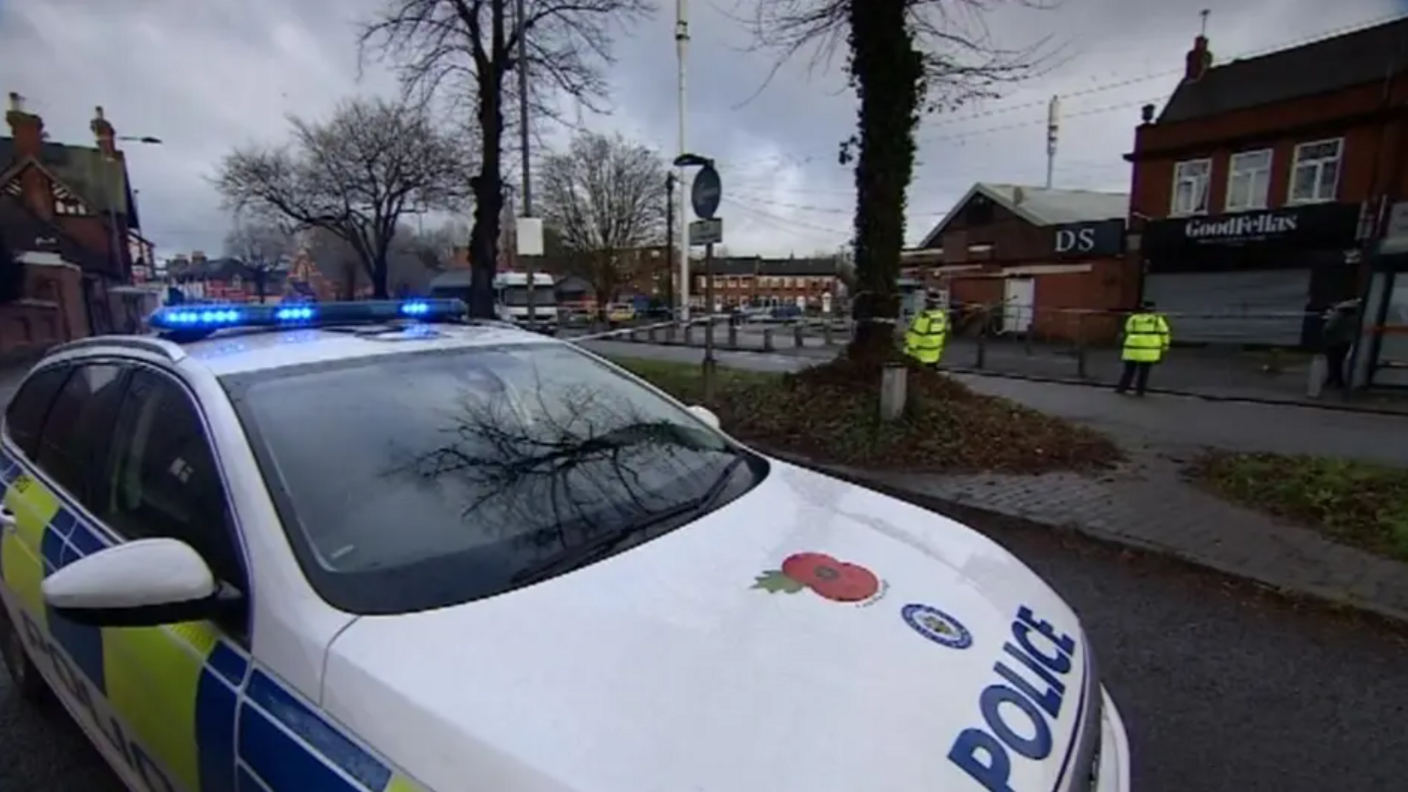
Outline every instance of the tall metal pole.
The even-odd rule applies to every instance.
[[[704,398],[706,404],[713,404],[715,389],[716,360],[714,354],[714,310],[713,243],[707,243],[705,247],[704,273],[705,277],[705,306],[704,313],[706,320],[704,357],[702,366]]]
[[[528,218],[533,216],[530,170],[530,151],[528,65],[526,40],[527,26],[525,0],[516,0],[517,34],[517,60],[519,103],[519,116],[522,181],[522,217]],[[534,267],[530,257],[523,256],[523,264],[526,273],[528,322],[530,327],[536,324],[534,284]],[[522,234],[522,224],[517,224],[517,232]],[[519,244],[515,238],[515,245]]]
[[[689,35],[688,22],[688,0],[676,0],[677,19],[675,36],[677,45],[678,73],[678,138],[679,155],[686,155],[687,106],[686,77]],[[689,304],[690,284],[687,203],[683,198],[687,183],[684,167],[678,167],[677,180],[680,190],[678,230],[679,234],[680,306],[679,319],[688,322],[690,314]]]
[[[665,255],[666,291],[666,306],[670,309],[674,309],[674,295],[676,291],[674,287],[675,277],[671,271],[674,267],[674,263],[671,259],[671,254],[676,241],[674,231],[675,224],[674,201],[674,195],[676,178],[674,172],[668,172],[665,183],[666,199],[667,246]]]

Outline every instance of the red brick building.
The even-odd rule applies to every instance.
[[[1184,79],[1161,111],[1147,106],[1128,159],[1132,164],[1130,261],[1142,273],[1141,293],[1174,318],[1175,337],[1181,340],[1283,346],[1312,346],[1318,343],[1319,315],[1331,303],[1368,294],[1377,240],[1384,234],[1390,204],[1408,190],[1408,18],[1254,58],[1214,66],[1208,38],[1199,35],[1186,55]]]
[[[923,282],[927,288],[947,291],[951,304],[993,307],[993,331],[1093,341],[1109,340],[1116,331],[1116,312],[1133,307],[1137,298],[1137,285],[1124,258],[1125,220],[1129,199],[1126,194],[985,183],[977,183],[926,236],[917,249],[904,252],[904,276]]]
[[[20,96],[11,93],[6,117],[12,136],[0,139],[0,229],[16,262],[0,262],[0,266],[18,267],[23,273],[12,280],[25,286],[0,308],[0,351],[46,347],[54,343],[94,333],[128,329],[124,318],[131,314],[126,304],[141,297],[125,293],[124,286],[131,283],[134,263],[142,270],[151,259],[151,245],[142,238],[123,153],[118,149],[116,132],[99,107],[91,124],[96,147],[73,146],[49,142],[40,116],[25,111]]]
[[[794,305],[808,311],[831,311],[837,309],[846,292],[839,261],[834,258],[768,258],[753,256],[716,258],[711,264],[715,304],[718,309],[749,306],[762,307]],[[691,261],[690,303],[697,308],[703,308],[708,285],[704,261]]]

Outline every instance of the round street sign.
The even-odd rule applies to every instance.
[[[712,164],[706,164],[694,177],[691,193],[691,201],[695,216],[701,219],[712,219],[720,204],[722,191],[720,174]]]

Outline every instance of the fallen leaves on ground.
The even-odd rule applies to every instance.
[[[1116,445],[1100,433],[993,396],[979,394],[945,375],[915,367],[908,374],[908,402],[904,416],[893,422],[879,421],[879,371],[843,359],[790,375],[718,368],[715,399],[705,403],[701,368],[698,364],[627,358],[616,361],[687,404],[705,404],[718,414],[726,431],[741,439],[822,462],[868,468],[916,471],[1034,473],[1105,468],[1123,458]]]
[[[1408,562],[1408,469],[1343,459],[1269,454],[1241,454],[1214,452],[1195,462],[1189,470],[1193,479],[1228,500],[1303,524],[1332,540],[1391,558]]]

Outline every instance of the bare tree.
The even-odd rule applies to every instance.
[[[540,160],[541,211],[545,224],[554,227],[567,251],[568,270],[591,283],[600,307],[612,299],[621,284],[631,278],[641,248],[664,243],[666,217],[658,189],[665,182],[666,166],[655,151],[621,137],[587,132],[575,136],[567,151],[550,153]]]
[[[497,264],[501,214],[504,201],[502,165],[505,99],[504,80],[517,64],[521,29],[533,96],[528,97],[535,112],[551,113],[559,94],[591,107],[608,93],[603,67],[611,63],[612,27],[635,22],[653,10],[652,0],[525,0],[522,25],[512,25],[507,0],[388,0],[382,12],[364,27],[360,41],[363,48],[389,57],[397,64],[408,94],[426,98],[445,91],[472,104],[482,154],[478,176],[470,181],[474,192],[474,222],[470,237],[471,259],[477,263],[472,272],[471,313],[483,317],[494,316],[492,284]]]
[[[465,184],[470,168],[467,144],[436,129],[422,106],[373,99],[345,101],[325,123],[292,118],[293,141],[285,146],[240,148],[225,157],[215,182],[230,208],[284,218],[298,228],[320,228],[348,244],[378,298],[388,296],[389,254],[403,216],[416,208],[454,208],[466,197]]]
[[[913,174],[915,151],[914,133],[924,111],[949,110],[975,100],[997,97],[1005,86],[1033,75],[1047,57],[1040,52],[1046,41],[1019,50],[1004,49],[995,43],[984,23],[987,14],[1001,5],[1043,7],[1047,0],[757,0],[751,23],[756,44],[777,54],[778,64],[810,51],[810,66],[828,66],[844,42],[846,71],[859,100],[858,131],[841,144],[840,164],[854,164],[857,199],[854,221],[855,288],[852,306],[857,326],[849,352],[851,358],[877,364],[896,354],[892,330],[899,313],[898,275],[905,230],[906,191]]]
[[[223,244],[225,255],[240,261],[254,282],[256,295],[261,303],[267,295],[269,276],[281,263],[290,260],[296,252],[294,235],[287,221],[281,222],[279,218],[266,216],[251,216],[246,212],[238,212],[235,217],[235,225],[227,234]]]

